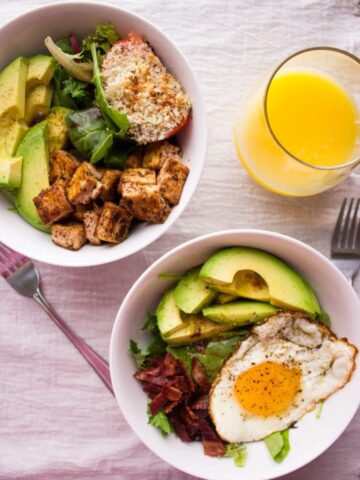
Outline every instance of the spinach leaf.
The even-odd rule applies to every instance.
[[[137,367],[140,368],[144,365],[147,356],[147,352],[144,352],[146,351],[140,349],[136,341],[135,341],[131,339],[130,342],[129,350],[128,350],[133,356]]]
[[[289,435],[289,429],[279,432],[275,432],[265,437],[264,441],[267,447],[269,452],[275,461],[279,463],[287,456],[290,450]]]
[[[127,166],[127,161],[129,153],[128,150],[120,151],[115,151],[115,149],[112,149],[104,159],[105,166],[121,170],[125,170]]]
[[[234,350],[240,341],[244,340],[247,335],[247,330],[239,331],[233,334],[234,336],[230,338],[219,340],[215,340],[208,342],[208,343],[202,352],[198,350],[196,346],[175,347],[167,346],[167,351],[171,353],[176,358],[183,362],[189,375],[191,374],[191,359],[194,357],[198,359],[204,368],[208,376],[210,382],[213,382],[222,366],[224,361]]]
[[[232,457],[236,466],[239,467],[243,467],[245,464],[246,459],[247,455],[247,448],[245,444],[240,444],[238,443],[234,444],[228,444],[226,447],[225,457]]]
[[[161,410],[154,416],[151,413],[149,407],[148,408],[147,412],[148,418],[148,423],[158,428],[163,436],[167,436],[172,430],[172,428],[168,418],[166,414]]]
[[[73,112],[67,115],[66,120],[66,124],[70,140],[73,145],[85,158],[90,159],[90,163],[96,163],[106,156],[112,146],[113,139],[112,136],[112,132],[108,129],[107,124],[102,115],[99,109],[94,107],[86,110]]]
[[[127,139],[127,131],[129,127],[129,122],[126,114],[121,113],[109,106],[105,96],[102,84],[102,80],[99,65],[97,52],[95,43],[91,43],[91,50],[93,61],[94,68],[93,69],[93,78],[95,86],[95,100],[103,115],[109,119],[119,131],[117,134],[119,138]]]
[[[84,82],[79,81],[72,77],[68,76],[68,78],[64,79],[62,84],[63,88],[63,93],[67,96],[71,97],[74,101],[79,109],[87,108],[91,106],[94,99],[94,90],[92,86]]]

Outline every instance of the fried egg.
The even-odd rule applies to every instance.
[[[274,432],[286,429],[308,412],[314,409],[317,404],[345,385],[350,379],[355,367],[356,347],[344,339],[340,339],[325,325],[311,321],[302,314],[298,313],[280,312],[270,317],[266,323],[253,327],[250,334],[225,363],[211,389],[209,409],[216,431],[223,440],[231,443],[257,441]]]

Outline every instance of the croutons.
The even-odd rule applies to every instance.
[[[34,203],[42,222],[46,226],[52,225],[52,224],[69,216],[74,211],[66,196],[64,186],[60,183],[55,183],[48,188],[41,191],[33,200]]]
[[[105,202],[101,212],[96,231],[97,237],[101,240],[112,243],[120,243],[125,239],[128,233],[132,218],[132,216],[127,208],[121,205],[117,205],[110,202]]]
[[[177,160],[172,158],[170,158],[165,161],[158,175],[157,182],[160,188],[160,193],[167,201],[173,205],[177,205],[180,200],[184,184],[188,175],[189,171],[188,167],[183,164]]]
[[[129,168],[123,172],[120,183],[124,185],[128,183],[133,183],[145,185],[146,184],[156,184],[156,174],[153,170],[144,168]]]
[[[80,163],[74,156],[67,152],[62,150],[55,150],[51,153],[50,160],[50,182],[51,184],[59,180],[67,182],[73,175],[78,167],[79,167]]]
[[[102,242],[98,237],[96,233],[97,228],[100,216],[100,207],[95,208],[87,211],[84,215],[83,221],[85,229],[86,239],[93,245],[100,245]]]
[[[78,204],[73,207],[74,209],[73,213],[72,214],[72,218],[80,222],[83,222],[85,213],[93,208],[93,203],[91,202],[87,204]]]
[[[170,213],[171,209],[160,194],[160,189],[159,185],[149,184],[138,184],[129,182],[122,185],[122,190],[121,190],[123,201],[135,218],[152,223],[163,223]]]
[[[182,155],[180,149],[176,146],[167,141],[163,141],[161,142],[157,142],[153,144],[148,145],[145,150],[143,161],[143,167],[158,170],[162,167],[163,163],[168,159],[173,158],[180,161]]]
[[[103,188],[99,198],[104,201],[114,201],[119,181],[121,177],[122,172],[118,170],[107,169],[103,171],[103,175],[101,181]]]
[[[137,168],[142,167],[143,162],[142,155],[142,150],[141,148],[137,148],[137,149],[130,153],[128,156],[126,163],[127,168]]]
[[[70,182],[67,192],[68,199],[73,205],[82,204],[86,204],[99,197],[103,189],[103,187],[100,181],[101,175],[89,162],[83,162],[77,169]]]
[[[85,228],[82,224],[75,222],[68,222],[63,224],[59,223],[52,226],[52,239],[55,244],[64,248],[71,250],[79,250],[86,242]]]

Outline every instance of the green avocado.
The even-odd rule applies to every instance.
[[[321,311],[314,292],[311,287],[303,278],[280,259],[264,251],[248,247],[234,247],[221,250],[215,254],[206,261],[201,270],[199,276],[208,283],[221,287],[230,285],[234,281],[236,273],[245,270],[250,270],[257,273],[264,281],[269,289],[270,303],[279,307],[293,309],[307,312],[313,316]]]
[[[203,310],[203,315],[207,318],[215,322],[226,324],[231,324],[234,326],[242,326],[262,321],[270,315],[274,313],[279,309],[267,303],[252,301],[238,301],[222,305],[215,305],[207,307]]]
[[[40,54],[32,57],[28,59],[28,67],[26,81],[26,91],[28,92],[38,85],[49,85],[54,73],[56,62],[53,57],[46,55]]]
[[[53,91],[52,86],[38,85],[32,90],[28,94],[26,98],[25,115],[25,119],[28,125],[32,125],[34,123],[39,119],[45,118],[48,114],[51,103]]]
[[[33,200],[41,191],[49,186],[49,166],[48,149],[46,140],[47,130],[47,122],[46,120],[30,128],[19,144],[16,155],[23,157],[21,186],[15,193],[15,205],[20,215],[29,223],[39,230],[46,232],[50,231],[41,221],[35,206]]]
[[[168,336],[182,328],[184,323],[181,317],[181,313],[179,308],[177,307],[175,299],[175,288],[173,288],[164,293],[158,305],[156,312],[158,327],[161,334],[164,338]]]
[[[221,305],[226,304],[238,299],[238,296],[225,293],[219,293],[217,297],[216,298],[216,303]]]
[[[5,187],[11,189],[18,188],[21,184],[22,159],[22,157],[10,157],[6,158],[2,157],[0,160],[0,188]]]
[[[25,112],[25,92],[28,63],[26,59],[22,57],[19,57],[8,65],[0,74],[0,119],[2,124],[11,124],[16,119],[20,119],[24,118]]]
[[[166,342],[171,345],[185,345],[195,343],[201,340],[222,336],[221,335],[225,332],[233,328],[233,325],[228,325],[216,323],[203,317],[200,315],[189,315],[184,323],[183,327],[165,338]]]
[[[22,138],[28,130],[28,126],[26,124],[23,120],[16,120],[8,126],[0,125],[0,156],[6,157],[15,155],[18,146]]]
[[[213,285],[211,288],[220,292],[234,296],[243,297],[255,300],[269,302],[270,300],[270,295],[268,287],[266,283],[256,272],[249,270],[243,270],[238,272],[237,272],[232,283],[228,285]]]
[[[189,314],[200,312],[203,308],[211,303],[217,297],[217,292],[210,290],[205,282],[199,278],[200,267],[191,270],[181,279],[175,289],[175,300],[177,307],[181,309],[184,312]]]
[[[62,106],[51,107],[49,115],[47,116],[48,126],[48,141],[49,151],[63,149],[67,143],[68,139],[68,135],[65,120],[66,115],[72,111]]]

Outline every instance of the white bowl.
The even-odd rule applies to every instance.
[[[263,480],[275,478],[293,471],[310,462],[330,446],[340,435],[350,422],[358,407],[360,399],[360,370],[356,370],[350,383],[326,400],[320,420],[316,418],[316,412],[311,412],[298,422],[298,428],[290,431],[291,451],[286,459],[279,465],[272,460],[263,442],[250,444],[245,468],[236,468],[231,459],[218,459],[205,456],[200,442],[184,444],[174,435],[165,438],[153,427],[147,424],[146,410],[147,400],[139,382],[132,378],[135,368],[134,362],[128,351],[130,337],[144,346],[147,342],[144,333],[139,330],[146,318],[147,312],[153,312],[162,292],[172,283],[158,278],[159,273],[183,273],[191,267],[203,263],[214,251],[231,246],[250,246],[266,250],[280,257],[307,278],[314,288],[322,306],[331,316],[333,330],[341,337],[347,337],[354,345],[360,346],[360,325],[359,321],[360,303],[358,297],[345,278],[329,260],[309,246],[295,239],[276,233],[252,230],[233,230],[202,236],[177,247],[162,257],[143,273],[128,293],[119,310],[113,329],[110,348],[110,360],[111,376],[116,398],[126,420],[147,447],[168,463],[189,474],[209,480],[233,480],[240,477],[249,480]]]
[[[193,105],[192,119],[177,137],[183,152],[184,163],[188,165],[190,170],[179,205],[175,207],[165,223],[153,225],[142,223],[133,228],[128,238],[122,244],[97,247],[86,245],[78,252],[72,252],[58,247],[52,243],[50,236],[35,229],[10,210],[11,204],[0,194],[0,213],[1,217],[0,240],[15,250],[36,260],[55,265],[78,267],[100,265],[126,257],[142,249],[160,237],[179,217],[189,202],[197,186],[204,164],[207,138],[206,111],[199,84],[189,64],[183,55],[169,38],[150,22],[139,16],[124,9],[103,3],[81,2],[60,3],[62,2],[41,7],[19,16],[0,28],[0,70],[19,55],[30,56],[45,50],[43,43],[46,36],[50,35],[55,39],[61,38],[72,32],[80,39],[95,28],[98,23],[109,21],[113,22],[121,34],[125,35],[131,31],[144,35],[170,71],[174,74],[190,97]]]

